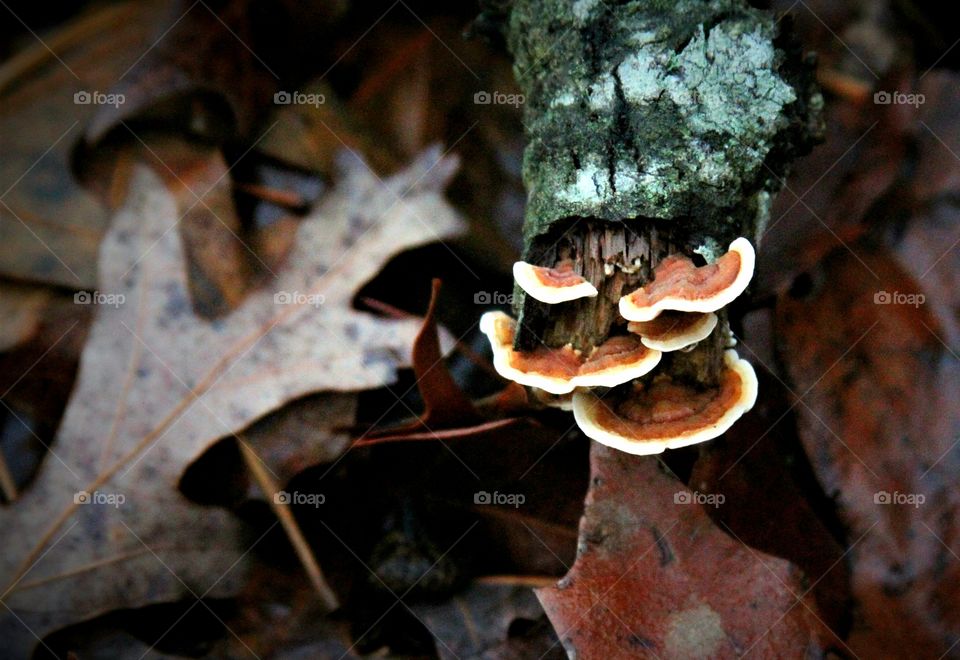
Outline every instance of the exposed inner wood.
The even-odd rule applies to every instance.
[[[574,271],[595,286],[599,293],[596,297],[584,298],[557,305],[548,305],[526,296],[514,342],[515,350],[532,351],[545,345],[556,349],[570,344],[585,355],[610,337],[627,333],[627,321],[620,316],[618,306],[620,297],[633,291],[649,281],[654,268],[666,257],[678,251],[669,234],[649,223],[617,223],[578,219],[562,235],[546,237],[533,247],[526,260],[534,265],[552,268],[569,259]],[[726,323],[721,321],[712,334],[691,351],[665,355],[664,360],[653,373],[667,372],[684,382],[703,387],[715,387],[723,368],[723,349],[726,342]]]
[[[677,382],[703,387],[716,387],[725,368],[723,357],[729,333],[725,310],[720,310],[715,313],[721,318],[711,335],[698,343],[691,351],[676,351],[665,353],[660,364],[654,373],[667,373]]]
[[[576,348],[587,350],[601,343],[614,331],[617,335],[625,332],[625,321],[617,312],[617,304],[621,296],[640,286],[649,276],[651,267],[673,251],[672,247],[655,227],[647,225],[640,231],[625,223],[601,222],[579,219],[558,238],[551,235],[541,238],[531,251],[529,262],[539,266],[553,267],[566,260],[571,260],[574,271],[599,289],[598,296],[580,299],[559,305],[548,306],[527,296],[523,311],[523,324],[517,335],[516,349],[527,350],[542,343],[555,348],[570,343]],[[611,275],[606,274],[607,264],[614,265]]]

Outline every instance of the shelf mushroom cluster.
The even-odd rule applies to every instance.
[[[709,440],[722,434],[755,404],[758,385],[753,367],[731,350],[724,351],[724,369],[715,388],[699,389],[675,381],[666,373],[639,382],[658,365],[664,352],[689,350],[712,333],[718,324],[716,312],[742,294],[752,278],[755,260],[754,248],[746,238],[733,240],[727,252],[711,264],[698,267],[687,256],[676,254],[663,259],[654,270],[652,281],[619,299],[619,312],[628,322],[626,335],[615,335],[588,351],[580,351],[569,345],[560,348],[540,347],[530,351],[516,351],[513,346],[517,323],[504,312],[494,311],[482,315],[481,328],[492,345],[495,367],[500,376],[531,387],[542,403],[573,411],[576,422],[586,435],[606,445],[633,454],[652,454]],[[527,294],[542,302],[554,304],[598,295],[596,287],[574,272],[572,262],[564,261],[550,269],[517,261],[513,270],[516,281]]]

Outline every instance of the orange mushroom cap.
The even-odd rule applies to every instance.
[[[672,310],[688,312],[713,312],[729,304],[745,290],[753,276],[755,261],[755,250],[747,239],[740,237],[731,243],[728,252],[712,263],[698,268],[688,256],[677,254],[667,257],[655,268],[653,281],[621,298],[619,302],[620,314],[629,321],[643,322],[652,320],[665,310]]]
[[[552,394],[566,394],[578,387],[612,387],[646,375],[660,362],[662,352],[645,347],[637,336],[612,337],[596,348],[586,357],[568,345],[561,348],[540,347],[532,351],[514,351],[513,345],[516,322],[502,311],[486,312],[481,318],[480,327],[490,341],[494,355],[494,367],[501,376],[524,385],[540,388]]]
[[[659,377],[649,384],[636,383],[625,395],[621,392],[608,393],[609,402],[586,390],[577,390],[573,396],[573,408],[576,422],[587,436],[603,444],[628,453],[642,455],[653,454],[710,440],[722,434],[755,404],[758,388],[756,374],[748,362],[740,359],[733,349],[724,353],[725,368],[718,386],[704,391],[673,382],[669,377]]]
[[[677,351],[693,345],[709,336],[716,326],[719,318],[713,313],[699,313],[668,311],[660,314],[652,321],[638,322],[632,321],[628,323],[628,331],[640,335],[641,341],[645,346],[664,352]]]
[[[587,280],[574,272],[572,262],[567,260],[559,263],[553,268],[532,265],[522,261],[516,262],[513,266],[513,273],[515,281],[527,294],[544,303],[555,304],[585,297],[593,297],[598,295],[597,289]]]

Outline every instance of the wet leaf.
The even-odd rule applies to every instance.
[[[960,389],[960,360],[955,349],[947,346],[945,337],[956,336],[922,299],[924,281],[911,278],[883,248],[862,242],[850,244],[857,257],[845,251],[832,253],[813,274],[814,288],[804,296],[782,296],[778,303],[776,333],[793,388],[804,399],[797,409],[801,439],[826,496],[835,499],[838,516],[847,531],[847,556],[855,605],[853,627],[847,643],[857,656],[941,657],[955,641],[960,619],[955,608],[932,607],[931,603],[951,603],[960,598],[960,562],[957,558],[960,499],[954,480],[960,465],[960,412],[956,394]]]
[[[689,480],[689,487],[699,492],[723,494],[723,506],[705,508],[712,520],[741,541],[760,551],[786,559],[800,568],[814,586],[812,591],[823,621],[839,634],[845,633],[849,622],[849,569],[842,560],[844,549],[833,535],[832,503],[820,493],[798,439],[792,404],[795,399],[781,382],[767,371],[754,353],[755,347],[753,334],[740,338],[741,353],[755,364],[762,394],[753,410],[748,413],[718,441],[702,445]]]

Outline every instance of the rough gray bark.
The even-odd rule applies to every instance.
[[[548,267],[564,256],[574,258],[577,270],[601,290],[598,297],[547,307],[516,290],[515,303],[520,322],[516,348],[572,343],[582,349],[597,344],[623,324],[615,307],[620,296],[647,281],[652,267],[668,254],[679,250],[712,262],[737,235],[757,240],[769,216],[770,204],[793,157],[807,150],[820,132],[821,98],[812,81],[811,67],[781,33],[782,26],[772,15],[738,0],[638,0],[616,3],[594,0],[515,0],[505,11],[505,36],[515,60],[515,73],[526,98],[525,117],[529,141],[524,160],[524,179],[528,192],[523,260]],[[685,372],[696,356],[687,355],[675,360]]]

